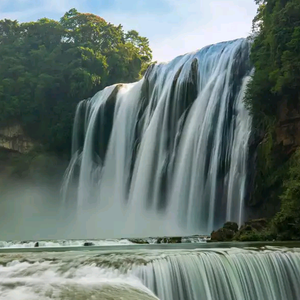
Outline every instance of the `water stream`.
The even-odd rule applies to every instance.
[[[6,300],[53,299],[121,299],[196,300],[200,299],[225,300],[293,300],[300,299],[300,248],[271,247],[225,248],[197,249],[196,245],[191,249],[185,249],[185,245],[181,245],[181,249],[160,249],[160,245],[152,249],[135,248],[129,249],[85,251],[51,252],[18,252],[0,253],[0,299]]]

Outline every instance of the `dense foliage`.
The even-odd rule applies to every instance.
[[[281,196],[280,195],[282,205],[280,211],[275,217],[272,224],[276,232],[280,239],[284,240],[293,239],[300,239],[300,151],[298,150],[291,158],[289,161],[289,165],[288,178],[284,182],[284,190]]]
[[[100,89],[108,85],[119,82],[131,82],[138,79],[151,61],[152,57],[148,39],[140,36],[135,30],[124,32],[121,25],[117,26],[108,23],[97,15],[80,13],[73,8],[63,16],[59,22],[44,18],[35,22],[23,23],[6,19],[0,21],[0,126],[16,121],[21,124],[30,136],[42,144],[49,150],[60,152],[68,151],[71,144],[70,140],[75,108],[78,101],[91,96]]]
[[[246,102],[253,117],[253,126],[259,143],[256,180],[256,187],[253,197],[260,201],[269,201],[269,208],[281,199],[281,211],[274,220],[275,229],[279,234],[282,230],[284,221],[294,227],[300,220],[299,202],[300,188],[300,159],[298,154],[292,155],[298,145],[291,145],[287,147],[278,142],[278,132],[282,110],[286,108],[291,111],[299,111],[300,103],[300,0],[255,0],[259,6],[258,13],[253,22],[253,42],[251,57],[255,67],[255,72],[249,85],[246,97]],[[300,233],[298,229],[298,238],[300,238]]]
[[[251,57],[255,67],[255,74],[249,88],[248,99],[249,106],[254,117],[256,128],[268,127],[277,116],[279,102],[286,100],[291,104],[298,104],[300,93],[300,4],[299,0],[256,0],[259,5],[258,14],[254,20],[253,28],[254,32],[254,40]]]

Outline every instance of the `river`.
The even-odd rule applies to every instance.
[[[188,244],[107,245],[87,247],[77,246],[4,248],[0,249],[0,300],[31,299],[94,299],[147,299],[176,300],[208,299],[221,300],[241,299],[254,300],[289,300],[300,299],[300,243],[252,243],[186,243]]]

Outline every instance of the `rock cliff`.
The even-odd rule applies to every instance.
[[[0,148],[4,148],[6,150],[15,151],[21,153],[28,153],[34,146],[34,142],[25,134],[23,129],[22,128],[19,124],[14,124],[4,127],[0,128]]]
[[[287,153],[294,152],[296,148],[300,146],[300,109],[299,105],[288,105],[286,101],[282,101],[278,108],[278,114],[279,120],[278,124],[276,128],[276,143],[282,145],[286,149]]]
[[[254,219],[259,218],[272,218],[280,209],[281,202],[280,197],[284,189],[283,184],[288,178],[289,161],[296,150],[300,148],[300,104],[292,103],[283,100],[278,104],[275,123],[266,128],[265,132],[261,132],[254,134],[252,140],[250,140],[250,157],[248,165],[249,174],[248,191],[246,202],[247,207],[246,218]]]

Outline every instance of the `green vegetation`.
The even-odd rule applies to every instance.
[[[280,237],[287,239],[300,239],[300,158],[299,151],[295,152],[300,145],[295,142],[284,144],[282,140],[281,122],[286,121],[292,122],[293,115],[283,114],[284,110],[299,112],[300,89],[300,0],[255,0],[259,6],[258,13],[253,22],[253,44],[251,54],[251,58],[255,67],[255,72],[249,85],[245,101],[253,117],[253,124],[256,136],[259,142],[255,191],[253,195],[253,202],[267,201],[270,206],[276,206],[281,200],[281,209],[271,223],[272,230]],[[297,134],[293,131],[290,135]],[[287,140],[292,136],[286,136]]]
[[[289,165],[288,178],[283,182],[284,190],[280,197],[282,203],[280,212],[276,214],[275,218],[273,219],[272,226],[277,235],[279,240],[291,240],[300,239],[300,150],[296,150],[298,151],[293,155],[289,161]]]
[[[44,18],[34,22],[25,23],[9,20],[0,20],[0,126],[17,121],[31,138],[43,145],[45,150],[57,153],[68,153],[71,143],[71,134],[76,105],[78,101],[94,95],[94,93],[108,85],[120,82],[131,82],[137,80],[150,64],[152,57],[148,39],[140,36],[135,30],[124,32],[121,25],[117,26],[108,23],[97,15],[80,13],[73,8],[63,16],[59,22]]]

